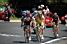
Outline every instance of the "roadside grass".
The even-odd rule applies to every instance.
[[[11,15],[10,19],[13,20],[19,20],[22,19],[15,16],[15,15]]]

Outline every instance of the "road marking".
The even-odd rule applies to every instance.
[[[21,20],[10,20],[10,22],[21,22]]]
[[[2,20],[0,20],[0,22],[5,22]]]
[[[64,25],[67,26],[67,24]]]
[[[42,43],[39,44],[47,44],[57,41],[64,39],[67,39],[67,37],[63,37],[55,39]],[[4,34],[0,33],[0,36],[12,37],[23,37],[19,35],[18,35],[6,34]]]
[[[12,37],[21,37],[23,36],[18,35],[6,34],[4,34],[0,33],[0,36]]]
[[[57,41],[64,39],[67,39],[67,37],[63,37],[55,39],[42,43],[40,44],[47,44]]]

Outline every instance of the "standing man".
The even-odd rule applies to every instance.
[[[8,17],[8,21],[10,21],[10,18],[12,14],[12,9],[11,8],[12,4],[8,5],[8,2],[6,5],[6,14]]]

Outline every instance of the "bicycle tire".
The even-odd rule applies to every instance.
[[[38,42],[41,42],[41,39],[40,35],[38,36],[37,37]]]
[[[54,37],[57,38],[58,38],[57,33],[58,35],[58,30],[57,26],[52,27],[54,28],[53,33],[54,31]]]
[[[40,42],[41,42],[41,38],[39,30],[37,30],[36,35],[37,41]],[[38,29],[38,28],[37,27],[37,29]]]

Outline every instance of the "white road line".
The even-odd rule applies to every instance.
[[[64,25],[67,26],[67,24]]]
[[[67,39],[67,37],[63,37],[55,39],[42,43],[39,44],[47,44],[57,41],[64,39]],[[0,33],[0,36],[12,37],[23,37],[19,35],[18,35],[6,34],[4,34]]]
[[[42,43],[40,44],[47,44],[57,41],[64,39],[67,39],[67,37],[63,37],[55,39]]]
[[[0,32],[0,36],[12,37],[23,37],[19,35],[18,35],[6,34],[1,34]]]
[[[10,20],[10,22],[21,22],[21,20]]]

